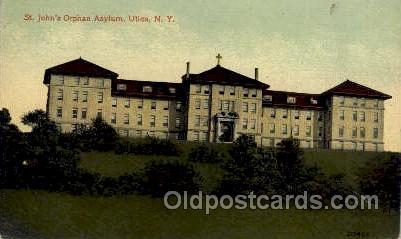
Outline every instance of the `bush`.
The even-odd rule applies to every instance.
[[[197,182],[199,178],[192,165],[174,160],[167,161],[152,161],[146,165],[143,171],[143,185],[144,193],[149,194],[156,197],[163,196],[166,192],[170,191],[174,191],[181,192],[186,191],[189,193],[194,193],[198,191],[199,186]]]
[[[130,154],[145,155],[160,155],[173,156],[177,156],[179,153],[177,146],[172,142],[168,140],[159,139],[154,137],[148,137],[144,139],[131,142],[126,140],[122,140],[116,144],[114,151],[118,154],[126,153]]]
[[[222,156],[215,150],[209,147],[204,144],[203,144],[198,147],[192,148],[191,151],[188,156],[188,161],[202,163],[216,163],[221,161],[222,160]]]

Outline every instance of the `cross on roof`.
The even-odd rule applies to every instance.
[[[222,58],[222,57],[219,52],[217,56],[216,55],[217,61],[217,65],[220,65],[220,61]]]

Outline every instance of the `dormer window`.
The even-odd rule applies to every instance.
[[[273,97],[271,96],[273,95],[267,95],[263,96],[263,101],[268,102],[272,102]]]
[[[171,88],[170,86],[169,91],[171,94],[175,94],[176,92],[176,88],[172,87]]]
[[[296,103],[296,98],[294,97],[287,97],[287,103],[294,104]]]
[[[126,84],[117,84],[117,90],[126,91]]]
[[[310,99],[311,104],[315,105],[318,104],[318,100],[313,98]]]
[[[143,92],[146,93],[152,93],[152,87],[150,86],[143,86]]]

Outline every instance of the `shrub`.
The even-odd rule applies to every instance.
[[[124,153],[142,155],[158,155],[175,156],[179,154],[178,148],[174,143],[169,140],[165,140],[152,137],[148,137],[144,139],[132,142],[125,140],[121,140],[116,145],[114,149],[117,154],[121,154]]]
[[[194,162],[205,163],[216,163],[221,161],[222,156],[215,150],[211,148],[204,144],[203,144],[198,147],[192,148],[191,151],[188,156],[188,161]]]

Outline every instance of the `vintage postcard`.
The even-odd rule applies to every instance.
[[[53,0],[0,0],[0,238],[164,238],[169,239],[230,238],[348,238],[400,238],[401,132],[401,4],[399,0],[287,0],[255,1],[225,0],[163,1],[117,0],[113,1]]]

